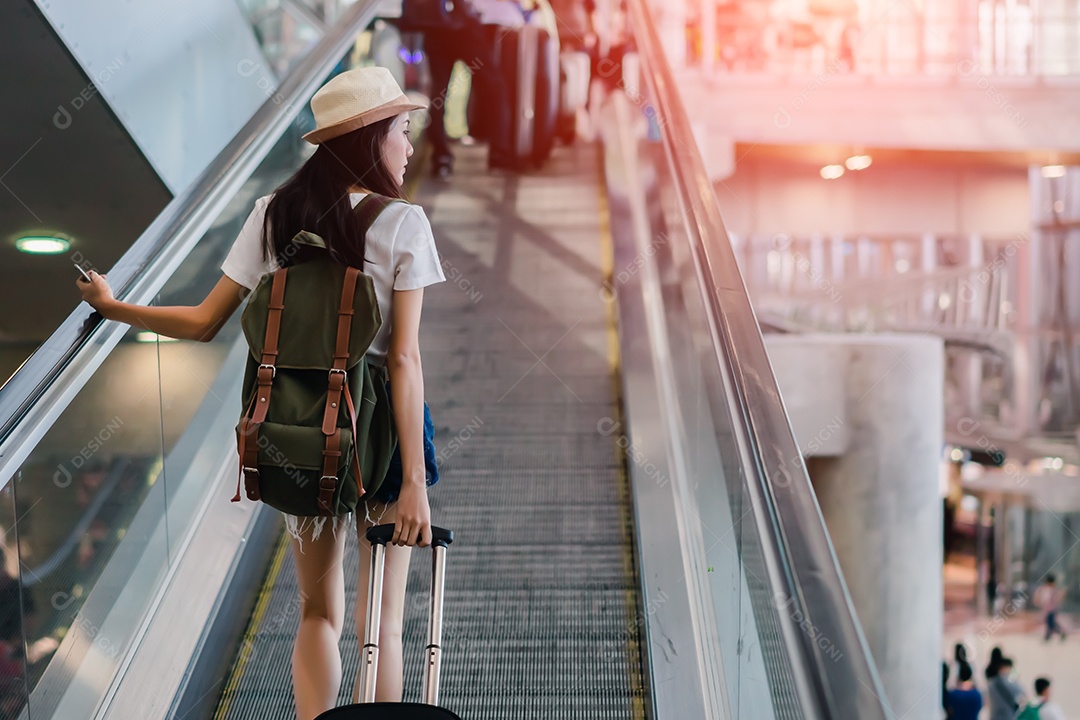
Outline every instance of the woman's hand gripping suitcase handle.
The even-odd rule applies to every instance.
[[[394,536],[395,530],[395,524],[384,524],[371,527],[366,532],[366,538],[370,544],[381,544],[385,545],[391,542]],[[453,533],[450,529],[445,529],[432,525],[430,528],[432,535],[431,545],[446,547],[453,542]]]

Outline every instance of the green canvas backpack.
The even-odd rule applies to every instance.
[[[305,251],[313,258],[265,275],[251,294],[242,315],[242,327],[250,348],[243,384],[243,413],[236,429],[241,472],[233,502],[239,502],[241,478],[247,497],[296,516],[340,516],[355,510],[361,497],[376,492],[386,475],[397,440],[383,368],[370,366],[365,355],[382,322],[372,279],[358,269],[339,264],[330,257],[323,239],[313,233],[299,232],[292,242],[322,251]],[[397,201],[370,193],[356,207],[364,233],[385,208]]]

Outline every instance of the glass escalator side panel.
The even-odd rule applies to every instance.
[[[153,345],[138,341],[138,331],[131,330],[36,446],[8,485],[15,504],[18,561],[24,600],[22,615],[26,649],[26,677],[33,716],[67,716],[62,709],[84,691],[92,694],[91,709],[130,642],[168,564],[167,539],[164,531],[165,487],[162,458],[157,351]]]

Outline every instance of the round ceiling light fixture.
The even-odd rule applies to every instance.
[[[850,157],[844,162],[848,170],[856,171],[866,169],[872,164],[872,160],[871,156],[864,154],[858,154]]]
[[[830,165],[827,165],[821,168],[820,173],[821,177],[828,180],[840,178],[844,173],[844,166],[837,164]]]
[[[29,254],[54,255],[66,252],[70,249],[70,241],[64,238],[53,236],[37,235],[35,236],[25,236],[18,238],[15,242],[16,248],[22,252]]]

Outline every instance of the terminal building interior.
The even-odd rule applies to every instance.
[[[205,341],[183,340],[105,319],[79,297],[76,267],[105,274],[118,299],[147,306],[198,305],[222,276],[221,266],[257,199],[272,193],[314,153],[312,97],[329,79],[355,68],[385,66],[414,103],[404,195],[429,218],[445,280],[426,290],[420,342],[441,480],[428,490],[432,524],[448,529],[438,705],[468,720],[558,719],[725,720],[1010,718],[1032,705],[1044,719],[1080,718],[1080,94],[1080,6],[1073,0],[460,0],[493,34],[499,67],[489,67],[461,35],[452,69],[400,0],[6,0],[0,3],[3,123],[0,157],[0,720],[296,719],[290,662],[305,603],[281,513],[259,501],[229,502],[238,475],[237,428],[248,348],[238,313]],[[433,577],[426,548],[413,548],[402,631],[405,701],[421,703]],[[357,535],[345,539],[346,608],[339,704],[349,704],[364,652],[352,622],[361,560]],[[486,88],[501,71],[512,123],[500,129]],[[452,158],[431,140],[445,130]],[[505,130],[509,155],[491,149]]]

